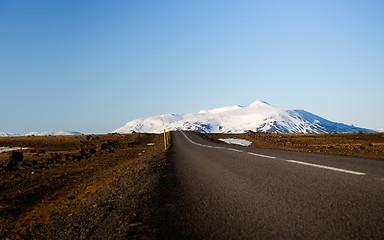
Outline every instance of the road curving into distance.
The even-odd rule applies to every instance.
[[[254,148],[215,143],[201,137],[191,132],[172,132],[172,144],[168,154],[168,170],[162,181],[168,188],[163,194],[164,204],[163,220],[159,222],[159,238],[174,239],[384,239],[384,161],[327,155]]]

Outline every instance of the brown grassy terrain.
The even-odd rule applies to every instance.
[[[4,169],[3,164],[9,161],[10,153],[0,153],[0,239],[34,239],[38,238],[51,239],[72,239],[98,237],[125,238],[139,236],[145,236],[150,237],[153,232],[145,222],[152,213],[144,206],[150,203],[156,183],[156,169],[165,157],[162,140],[162,135],[150,134],[130,134],[126,135],[111,134],[107,135],[51,136],[43,137],[0,137],[0,147],[28,147],[28,150],[22,150],[23,160],[13,169]]]
[[[285,134],[280,134],[258,133],[251,132],[243,134],[207,134],[205,135],[213,139],[226,138],[238,138],[245,139],[252,142],[252,146],[262,148],[281,149],[285,150],[309,152],[349,156],[365,158],[380,159],[384,160],[384,133],[364,134]]]

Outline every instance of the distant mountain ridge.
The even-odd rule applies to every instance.
[[[20,136],[55,136],[72,135],[77,135],[82,134],[82,133],[74,131],[44,131],[40,132],[30,132],[24,135],[21,135],[16,133],[0,132],[0,137]]]
[[[271,105],[263,101],[256,101],[248,106],[242,106],[236,105],[199,111],[198,113],[182,114],[169,114],[133,120],[128,122],[123,126],[113,132],[120,133],[145,132],[148,133],[161,133],[164,129],[174,131],[184,130],[211,133],[241,133],[249,131],[275,133],[349,133],[362,132],[366,133],[375,131],[367,129],[330,121],[321,117],[304,110],[285,110]]]
[[[15,136],[19,136],[19,134],[12,133],[6,132],[0,132],[0,137],[4,137]]]
[[[78,135],[82,134],[82,133],[74,131],[44,131],[40,132],[31,132],[24,135],[27,136],[57,136],[74,135]]]

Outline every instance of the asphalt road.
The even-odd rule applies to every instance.
[[[170,239],[384,239],[384,162],[379,160],[361,159],[346,157],[254,148],[214,143],[190,132],[175,132],[171,134],[173,140],[169,155],[168,171],[162,180],[169,190],[163,193],[165,208],[160,226],[159,238]]]

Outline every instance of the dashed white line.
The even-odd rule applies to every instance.
[[[231,148],[227,148],[228,150],[238,152],[244,152],[241,150]]]
[[[315,164],[304,162],[302,162],[294,160],[285,160],[288,162],[304,165],[309,166],[320,168],[326,169],[329,170],[341,172],[357,175],[366,175],[366,173],[353,171],[332,167],[321,165]]]
[[[252,155],[265,158],[276,159],[276,157],[272,156],[264,155],[251,152],[246,152],[250,155]]]

